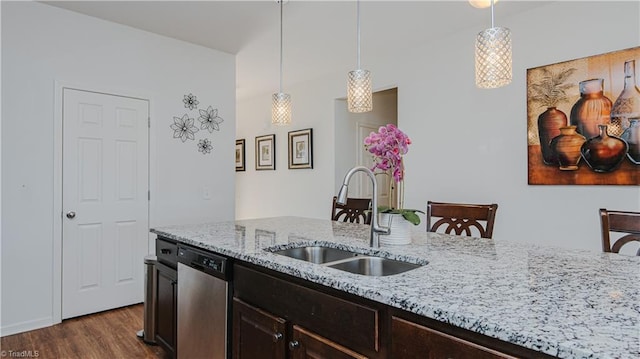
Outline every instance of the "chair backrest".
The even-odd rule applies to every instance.
[[[619,253],[621,247],[628,243],[636,241],[640,242],[640,212],[632,212],[609,210],[602,208],[599,210],[601,219],[602,239],[603,251],[606,252]],[[611,241],[610,232],[627,233],[618,239],[612,244]],[[640,255],[640,247],[635,255]]]
[[[347,222],[370,224],[371,222],[371,199],[347,198],[347,202],[344,206],[337,203],[337,197],[334,195],[331,216],[331,220]]]
[[[441,226],[445,226],[443,233],[460,235],[473,236],[473,228],[478,232],[480,237],[487,238],[492,238],[494,223],[498,205],[496,204],[485,205],[473,204],[449,203],[427,201],[426,227],[428,232],[437,232]],[[481,222],[485,222],[484,226]]]

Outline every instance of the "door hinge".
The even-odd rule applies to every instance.
[[[148,199],[150,202],[150,196],[151,198],[150,194],[150,190],[148,190]]]
[[[149,118],[148,116],[148,128],[152,127],[151,126],[150,116]]]

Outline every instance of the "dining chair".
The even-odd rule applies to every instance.
[[[345,205],[341,205],[337,203],[337,197],[334,195],[331,215],[331,219],[335,221],[341,221],[345,222],[369,224],[371,223],[371,199],[353,198],[347,198],[347,201]]]
[[[441,228],[443,233],[460,235],[473,236],[477,232],[481,238],[492,238],[494,223],[498,205],[494,204],[485,205],[475,204],[449,203],[427,201],[426,226],[428,232],[436,232]]]
[[[604,252],[619,253],[622,246],[631,242],[640,242],[640,212],[635,212],[608,210],[604,208],[599,209],[600,214],[602,235],[602,244]],[[610,234],[611,232],[624,233],[625,235],[612,242]],[[635,255],[640,256],[640,247]]]

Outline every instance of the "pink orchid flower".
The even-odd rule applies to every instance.
[[[365,149],[373,155],[374,164],[371,169],[373,171],[379,170],[385,172],[391,169],[394,180],[397,183],[403,180],[404,174],[404,168],[402,156],[408,152],[408,147],[411,143],[410,138],[393,124],[388,124],[379,128],[378,132],[371,132],[369,136],[364,139],[364,143]]]

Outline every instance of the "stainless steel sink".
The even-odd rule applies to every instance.
[[[356,274],[370,276],[385,276],[397,274],[421,267],[421,266],[427,263],[418,264],[390,259],[381,257],[367,255],[359,253],[326,246],[313,245],[272,251],[270,252],[305,261]]]
[[[275,251],[273,253],[282,255],[301,260],[307,261],[312,263],[321,264],[358,256],[359,254],[353,252],[325,246],[306,246],[304,247],[293,248]]]
[[[367,256],[365,257],[361,257],[344,260],[334,264],[326,265],[329,267],[357,274],[372,276],[385,276],[397,274],[421,267],[421,265],[407,262],[378,257],[373,257]]]

